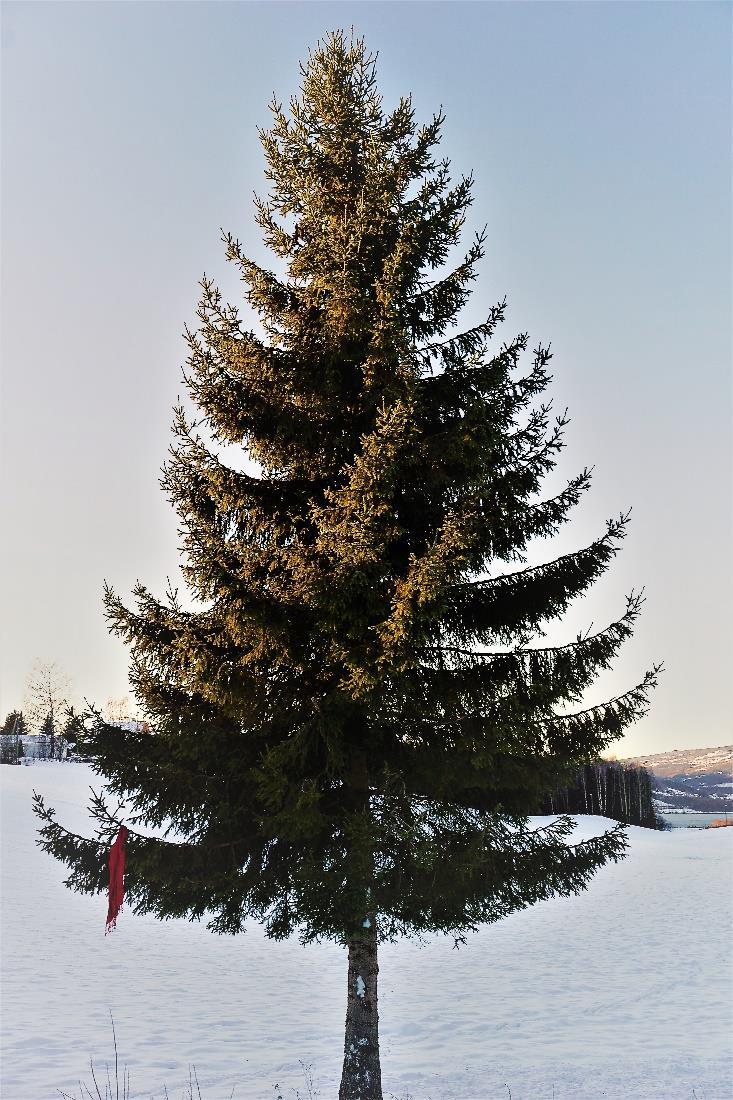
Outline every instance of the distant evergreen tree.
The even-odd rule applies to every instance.
[[[504,563],[521,562],[530,539],[553,536],[590,483],[587,469],[550,500],[537,497],[543,477],[555,464],[566,420],[538,401],[548,385],[549,349],[539,346],[522,373],[523,334],[491,352],[487,344],[504,315],[503,302],[467,333],[449,335],[485,249],[479,235],[455,268],[444,270],[472,202],[470,177],[451,184],[447,162],[435,158],[444,116],[418,127],[409,98],[385,114],[365,45],[335,32],[308,55],[300,99],[272,104],[273,128],[261,133],[272,195],[255,203],[265,241],[285,268],[283,278],[258,266],[227,236],[227,256],[238,268],[262,332],[251,333],[205,277],[185,382],[200,412],[197,425],[176,410],[174,447],[162,481],[181,518],[186,580],[199,603],[188,610],[173,591],[162,601],[139,585],[133,611],[107,589],[106,608],[112,627],[132,647],[132,686],[154,734],[91,722],[90,748],[110,791],[130,807],[126,892],[138,912],[208,919],[215,932],[236,933],[254,916],[272,937],[333,938],[348,947],[348,996],[341,1100],[381,1098],[377,1029],[377,943],[428,932],[462,933],[548,896],[579,892],[598,868],[624,851],[623,829],[571,846],[567,818],[534,832],[526,826],[526,808],[592,759],[644,711],[655,672],[608,704],[566,713],[631,633],[641,600],[632,595],[617,622],[563,646],[534,648],[530,640],[605,571],[624,533],[626,518],[613,519],[592,545],[536,568],[501,574]],[[71,867],[70,886],[89,893],[106,889],[106,844],[118,828],[117,816],[96,797],[97,842],[68,833],[38,798],[42,846]],[[233,443],[259,465],[259,477],[225,465],[216,446]],[[183,843],[145,838],[134,829],[173,823]]]
[[[42,723],[39,731],[38,738],[37,758],[43,760],[50,759],[54,759],[55,749],[55,721],[53,712],[49,711]]]
[[[62,729],[62,736],[64,741],[72,750],[76,748],[78,743],[83,740],[85,732],[85,728],[83,716],[77,713],[73,708],[69,708],[64,725]]]
[[[9,712],[5,719],[0,733],[5,736],[25,733],[25,723],[22,712],[18,710],[14,710]]]
[[[14,709],[7,715],[0,733],[0,763],[17,764],[24,755],[23,744],[21,738],[27,732],[23,712]]]

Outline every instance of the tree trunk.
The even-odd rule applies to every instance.
[[[348,984],[344,1058],[339,1100],[383,1100],[379,1054],[377,993],[377,977],[378,973],[376,916],[372,913],[365,918],[363,935],[348,941]]]

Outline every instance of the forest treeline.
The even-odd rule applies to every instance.
[[[599,761],[583,766],[578,772],[574,781],[567,786],[558,788],[544,800],[540,812],[544,814],[595,814],[621,822],[654,829],[664,829],[663,820],[656,814],[652,797],[652,780],[646,768],[610,761]]]

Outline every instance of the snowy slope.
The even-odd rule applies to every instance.
[[[733,745],[671,751],[626,759],[620,762],[644,767],[653,774],[662,777],[703,774],[722,771],[730,774],[733,770]]]
[[[470,936],[467,946],[456,952],[451,940],[437,939],[422,948],[406,942],[383,948],[380,961],[382,1054],[385,1095],[419,1100],[500,1100],[523,1100],[679,1100],[728,1100],[731,1096],[731,830],[652,832],[631,828],[631,853],[623,863],[602,870],[584,896],[548,901]],[[35,847],[30,788],[42,790],[67,826],[83,831],[88,784],[96,782],[86,765],[39,764],[27,768],[0,766],[2,842],[2,1100],[57,1100],[60,1087],[78,1096],[91,1053],[101,1063],[112,1056],[108,1009],[114,1012],[121,1058],[130,1066],[134,1097],[160,1100],[166,1082],[171,1100],[182,1096],[189,1063],[196,1065],[204,1099],[275,1100],[277,1082],[284,1100],[306,1095],[299,1060],[312,1065],[319,1100],[335,1100],[340,1069],[346,974],[344,952],[336,946],[268,942],[256,926],[238,938],[220,938],[182,920],[163,923],[123,911],[117,932],[104,938],[105,899],[74,896],[62,886],[63,869]],[[584,835],[609,823],[586,817],[578,829]]]

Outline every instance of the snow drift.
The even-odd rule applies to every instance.
[[[631,827],[628,858],[601,870],[584,895],[547,901],[475,933],[459,951],[448,938],[433,938],[423,947],[407,942],[380,948],[380,1024],[385,1095],[424,1100],[506,1100],[508,1083],[514,1099],[593,1100],[694,1100],[731,1100],[731,830],[653,832]],[[215,937],[201,925],[139,917],[123,909],[115,933],[104,937],[106,899],[75,896],[62,885],[65,870],[37,849],[30,791],[37,788],[57,810],[60,822],[88,835],[85,809],[89,785],[102,785],[86,765],[49,763],[0,768],[2,841],[2,1100],[58,1100],[59,1088],[77,1095],[91,1054],[99,1065],[114,1059],[108,1009],[114,1013],[121,1059],[130,1067],[133,1097],[160,1100],[165,1084],[172,1100],[182,1094],[191,1062],[196,1065],[204,1100],[270,1100],[305,1093],[300,1062],[311,1065],[320,1100],[336,1096],[341,1066],[346,975],[346,953],[331,943],[302,948],[296,941],[270,942],[255,924],[240,938]],[[577,837],[609,827],[603,818],[583,818]]]

